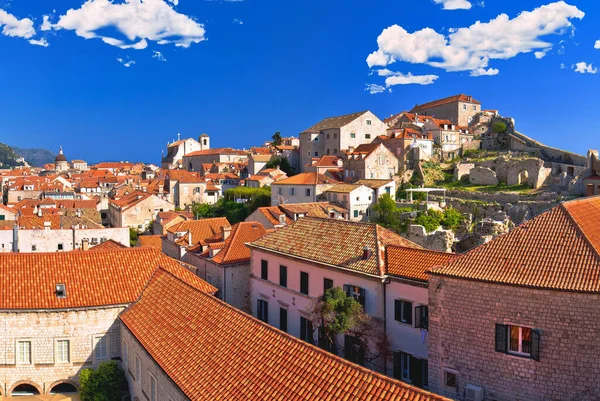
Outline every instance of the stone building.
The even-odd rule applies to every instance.
[[[311,173],[302,173],[280,180],[273,182],[271,186],[271,205],[275,206],[280,204],[297,203],[316,202],[319,195],[329,188],[338,183],[338,182],[321,174],[313,172]]]
[[[203,134],[198,138],[198,142],[194,138],[180,139],[180,134],[178,134],[178,140],[167,145],[167,154],[162,159],[162,169],[175,169],[184,167],[183,161],[183,157],[193,152],[210,149],[210,139],[207,134]]]
[[[311,164],[311,159],[329,155],[341,157],[344,151],[352,147],[356,148],[360,145],[372,142],[376,137],[385,133],[387,126],[379,118],[369,111],[360,112],[341,116],[327,118],[314,125],[300,134],[300,161],[302,168]]]
[[[1,254],[0,278],[3,283],[3,294],[0,298],[0,323],[3,328],[0,345],[0,397],[23,394],[48,394],[54,391],[77,391],[79,386],[79,375],[82,369],[97,367],[100,362],[121,359],[121,336],[119,316],[128,306],[137,300],[159,266],[201,290],[213,293],[217,290],[204,282],[173,260],[152,249],[105,250],[101,252],[82,252],[50,253],[42,256],[26,254]]]
[[[387,136],[381,136],[376,138],[372,143],[382,143],[395,155],[398,162],[398,172],[415,168],[415,162],[430,159],[433,154],[433,138],[431,134],[424,133],[420,127],[408,128],[403,126],[406,124],[401,122],[400,125],[390,127],[387,131]],[[422,156],[416,157],[415,147],[421,150]]]
[[[198,252],[201,248],[204,252],[208,243],[222,243],[223,241],[219,239],[219,235],[222,235],[222,229],[232,227],[225,217],[219,217],[217,218],[206,218],[198,220],[185,220],[170,226],[166,231],[166,235],[162,239],[162,251],[167,255],[178,260],[184,260],[184,257],[188,251],[193,251]]]
[[[348,209],[343,208],[334,203],[326,202],[307,202],[309,203],[283,204],[275,206],[257,208],[254,212],[247,217],[245,221],[249,222],[252,221],[261,223],[267,230],[279,228],[288,225],[297,220],[304,217],[330,218],[348,220],[349,218],[349,213]]]
[[[469,126],[474,116],[481,111],[481,103],[470,96],[461,94],[418,105],[411,110],[412,113],[417,113],[422,116],[430,116],[439,119],[449,120],[453,123],[459,126]]]
[[[67,159],[63,153],[62,147],[60,147],[59,152],[55,158],[55,171],[59,172],[63,171],[67,171],[69,169],[69,165]]]
[[[366,186],[357,184],[337,184],[326,190],[324,194],[328,202],[336,204],[349,211],[349,221],[358,221],[369,222],[372,211],[372,206],[376,203],[378,198],[374,196],[372,189]]]
[[[600,396],[597,373],[600,369],[600,348],[596,336],[600,329],[600,254],[600,239],[597,221],[600,217],[600,197],[590,197],[563,203],[518,226],[508,233],[489,242],[440,267],[429,270],[429,386],[432,391],[461,400],[597,400]]]
[[[110,225],[113,227],[130,227],[145,231],[149,224],[156,219],[156,215],[161,212],[174,210],[174,205],[156,195],[145,192],[136,191],[120,199],[109,201],[109,213]]]
[[[398,171],[398,159],[387,147],[380,143],[372,143],[360,145],[355,148],[351,148],[343,155],[343,163],[344,181],[349,182],[364,179],[392,179]]]
[[[597,150],[588,150],[588,164],[586,174],[583,180],[583,186],[586,196],[600,195],[600,162],[599,155]]]
[[[183,169],[194,172],[204,172],[204,165],[216,163],[226,163],[243,162],[248,160],[248,152],[246,151],[229,148],[214,148],[216,149],[200,150],[186,154],[183,158]]]

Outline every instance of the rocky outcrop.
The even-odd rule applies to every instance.
[[[427,249],[442,252],[452,252],[452,247],[454,243],[455,237],[454,233],[450,230],[439,229],[428,234],[423,226],[419,225],[409,225],[407,231],[406,235],[409,240]]]
[[[470,183],[476,185],[498,185],[499,182],[495,172],[491,169],[487,167],[476,167],[471,169],[469,175]]]

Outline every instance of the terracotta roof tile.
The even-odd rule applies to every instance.
[[[303,132],[315,131],[319,131],[327,129],[339,128],[344,126],[350,123],[358,118],[364,114],[368,112],[367,110],[363,111],[345,115],[333,117],[329,117],[322,120],[305,131]]]
[[[472,98],[469,101],[469,96],[462,94],[458,94],[460,95],[456,95],[441,99],[415,106],[410,112],[415,112],[421,110],[430,108],[454,102],[469,102],[475,104],[481,104],[480,102]]]
[[[388,274],[399,277],[428,282],[427,270],[445,264],[458,256],[456,254],[439,252],[428,250],[394,246],[388,246],[386,250],[387,266],[387,270]]]
[[[250,249],[244,244],[257,240],[266,234],[266,231],[262,225],[262,224],[255,222],[240,222],[232,227],[230,235],[225,242],[222,250],[212,258],[212,261],[222,265],[249,262],[250,258]]]
[[[508,233],[474,249],[444,266],[429,270],[432,274],[511,285],[558,290],[600,293],[600,230],[597,223],[600,218],[600,197],[592,197],[563,203],[518,226]]]
[[[56,309],[127,304],[136,301],[156,270],[160,267],[174,274],[202,291],[214,293],[216,289],[185,268],[182,264],[151,248],[126,248],[91,252],[39,253],[0,253],[0,276],[3,280],[3,284],[0,288],[0,309]],[[55,284],[65,284],[67,296],[59,299],[55,294]]]
[[[140,235],[138,238],[138,242],[139,246],[150,247],[162,252],[162,240],[167,236],[163,235]]]
[[[309,185],[330,184],[334,184],[338,182],[322,174],[314,172],[310,172],[308,173],[303,173],[292,176],[278,181],[273,184],[280,185]]]
[[[138,302],[120,316],[121,321],[188,399],[224,401],[235,400],[283,400],[290,401],[314,399],[326,401],[348,400],[357,401],[375,400],[404,401],[441,401],[445,398],[394,380],[351,363],[284,333],[234,308],[215,298],[198,291],[166,272],[158,270]]]
[[[110,250],[128,248],[128,247],[122,244],[111,239],[108,240],[100,244],[90,248],[89,251],[93,251],[97,252],[99,251]]]
[[[192,245],[201,243],[221,232],[221,226],[230,227],[231,225],[225,217],[220,217],[218,218],[208,218],[197,220],[186,220],[167,229],[168,232],[173,233],[182,232],[189,233],[175,241],[186,245],[189,245],[188,235],[191,233]]]
[[[351,222],[337,219],[323,219],[307,217],[303,217],[292,224],[282,228],[271,234],[265,236],[248,246],[302,258],[325,264],[338,266],[369,274],[378,275],[385,275],[384,254],[385,246],[395,245],[421,249],[421,247],[386,229],[375,224]],[[373,252],[367,259],[363,259],[363,253],[366,246]]]

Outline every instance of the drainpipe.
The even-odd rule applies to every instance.
[[[390,282],[390,281],[389,277],[385,276],[382,280],[383,292],[383,325],[384,333],[387,337],[387,286]],[[387,354],[385,359],[384,357],[384,364],[383,362],[384,371],[384,375],[388,376],[387,375]]]

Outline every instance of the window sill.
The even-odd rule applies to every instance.
[[[408,323],[396,320],[393,320],[397,323],[403,326],[404,328],[404,326],[414,328],[416,329],[413,325],[412,323]]]
[[[516,359],[522,360],[524,359],[529,360],[533,360],[533,359],[530,354],[525,354],[510,352],[508,352],[505,354]]]

